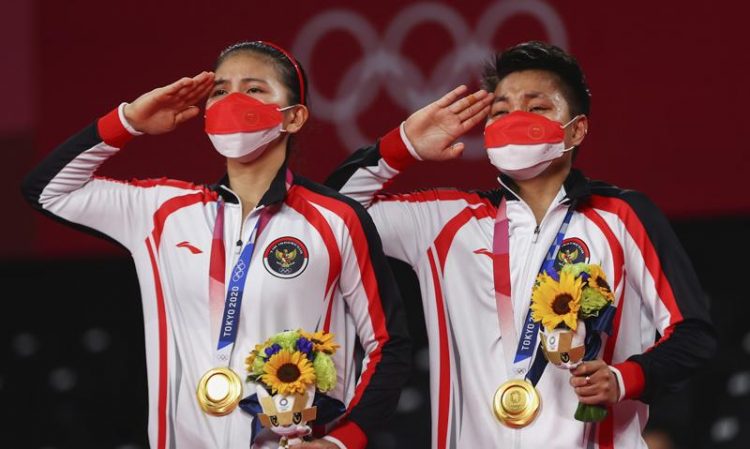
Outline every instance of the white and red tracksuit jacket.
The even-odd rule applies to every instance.
[[[396,129],[381,139],[377,145],[359,150],[335,171],[326,183],[367,206],[384,243],[385,254],[411,264],[419,280],[429,342],[433,448],[569,449],[574,448],[646,448],[640,435],[649,415],[646,402],[661,390],[674,388],[711,356],[715,345],[713,329],[708,319],[707,302],[691,265],[663,214],[641,194],[590,181],[577,171],[572,171],[538,227],[531,209],[507,187],[485,192],[429,189],[407,194],[380,194],[384,186],[416,160],[405,136]],[[501,197],[506,197],[509,218],[512,298],[517,329],[521,329],[528,308],[535,277],[572,201],[578,203],[562,247],[579,256],[575,261],[601,264],[615,292],[617,311],[612,336],[604,339],[600,357],[614,368],[621,390],[620,402],[613,406],[605,422],[586,426],[573,418],[578,401],[569,382],[570,372],[548,365],[537,386],[542,402],[541,413],[531,425],[516,431],[500,424],[493,415],[491,401],[498,386],[510,378],[505,365],[494,291],[492,256],[494,220]],[[657,331],[661,336],[654,345]]]
[[[226,417],[211,417],[200,411],[195,394],[199,378],[214,365],[216,342],[212,340],[209,318],[209,264],[218,198],[225,200],[224,240],[227,278],[238,256],[236,241],[246,242],[261,212],[268,207],[278,208],[258,240],[248,273],[237,338],[230,365],[243,379],[247,376],[243,361],[255,345],[283,329],[330,330],[341,347],[333,358],[338,370],[338,385],[329,395],[347,403],[347,413],[325,437],[348,449],[365,448],[368,434],[395,409],[401,385],[407,380],[411,353],[400,298],[381,248],[381,243],[369,216],[359,204],[327,188],[290,174],[284,166],[242,227],[241,203],[225,182],[210,187],[166,179],[123,182],[94,176],[98,167],[117,153],[132,136],[117,109],[63,143],[27,177],[23,187],[26,198],[37,208],[68,223],[104,234],[129,250],[137,267],[144,312],[149,402],[149,438],[152,449],[233,449],[249,447],[252,417],[238,408]],[[307,258],[282,274],[271,247],[287,240],[304,249],[296,255]],[[264,430],[253,447],[277,448],[279,438]],[[361,374],[357,380],[353,355],[357,338],[365,351]],[[244,397],[254,393],[254,385],[245,382]]]

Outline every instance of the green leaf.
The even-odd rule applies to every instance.
[[[608,413],[606,408],[602,406],[596,405],[590,405],[584,404],[579,402],[574,416],[576,420],[583,422],[597,422],[601,421],[606,418]]]

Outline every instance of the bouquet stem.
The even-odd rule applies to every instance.
[[[606,407],[598,405],[592,405],[584,404],[579,402],[579,403],[575,412],[575,419],[584,422],[597,422],[601,421],[606,418],[608,413]]]

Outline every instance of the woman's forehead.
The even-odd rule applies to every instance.
[[[516,94],[527,93],[532,92],[550,96],[557,94],[561,94],[561,86],[559,78],[554,73],[543,70],[525,70],[511,73],[504,77],[498,84],[495,91],[495,95]]]
[[[264,79],[271,83],[271,78],[277,78],[277,74],[273,62],[269,58],[246,51],[242,51],[231,55],[225,58],[217,68],[215,72],[217,78],[232,78],[236,77],[245,78],[251,77]]]

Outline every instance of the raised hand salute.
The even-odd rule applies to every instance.
[[[184,77],[166,86],[157,88],[140,96],[124,108],[124,115],[130,125],[136,130],[143,133],[155,135],[170,132],[185,121],[198,116],[200,109],[198,103],[205,99],[213,87],[214,73],[205,71],[193,77]]]
[[[479,90],[469,96],[461,97],[468,89],[465,85],[461,85],[434,102],[415,112],[404,122],[404,129],[407,137],[413,145],[416,152],[423,160],[440,161],[449,160],[459,157],[464,149],[464,143],[455,141],[482,121],[489,112],[494,95],[483,90]]]

